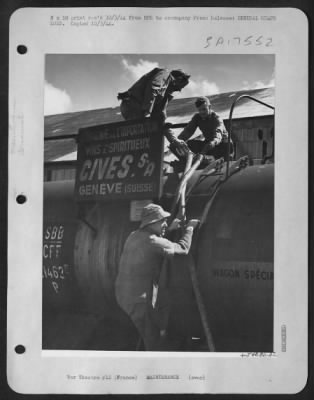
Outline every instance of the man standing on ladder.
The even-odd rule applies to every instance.
[[[188,222],[180,238],[177,242],[173,242],[163,237],[168,226],[167,218],[171,215],[160,206],[155,204],[150,204],[143,208],[140,228],[130,234],[126,241],[120,260],[118,275],[115,285],[115,290],[117,301],[120,306],[130,317],[138,331],[144,343],[146,351],[156,351],[169,350],[166,338],[165,326],[163,326],[163,318],[155,308],[156,300],[156,288],[164,258],[165,257],[172,257],[177,254],[188,254],[190,250],[194,228],[198,225],[199,221],[195,219]],[[178,228],[178,222],[176,219],[170,228],[174,229]]]

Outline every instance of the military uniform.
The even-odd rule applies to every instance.
[[[195,153],[201,153],[214,156],[215,158],[226,157],[227,151],[228,133],[221,117],[213,111],[205,118],[203,118],[197,113],[193,116],[191,120],[177,138],[186,141],[189,148]],[[195,132],[198,127],[203,134],[205,140],[193,139],[195,140],[188,140]]]
[[[175,90],[173,85],[176,81],[176,76],[186,81],[187,85],[189,76],[179,70],[171,71],[171,72],[163,68],[154,68],[153,70],[143,76],[126,92],[118,94],[118,99],[122,100],[120,107],[123,118],[127,120],[144,118],[148,114],[152,117],[161,121],[164,122],[167,117],[166,110],[169,101],[174,97],[170,94]]]
[[[115,285],[116,298],[121,308],[129,315],[137,329],[143,340],[145,345],[145,349],[152,351],[165,350],[163,342],[160,336],[160,330],[166,328],[159,325],[162,320],[158,314],[158,310],[153,308],[153,287],[158,283],[160,272],[164,257],[170,257],[176,254],[187,254],[190,248],[193,233],[193,229],[187,227],[181,239],[176,243],[155,234],[150,230],[150,226],[148,225],[140,229],[131,233],[126,242],[120,259],[118,276]]]

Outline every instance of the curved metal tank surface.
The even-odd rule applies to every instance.
[[[264,165],[247,168],[236,174],[225,184],[221,188],[209,212],[208,216],[200,234],[198,246],[197,259],[199,278],[209,320],[217,351],[273,351],[273,283],[274,273],[273,269],[274,255],[274,165]]]
[[[219,189],[210,209],[205,222],[197,235],[197,243],[193,243],[192,254],[187,257],[174,257],[169,272],[168,292],[171,309],[169,320],[169,334],[179,339],[178,349],[182,346],[190,346],[185,341],[193,336],[205,341],[188,271],[189,257],[193,256],[196,262],[201,292],[203,296],[210,327],[212,331],[217,351],[272,351],[273,307],[273,264],[274,198],[273,165],[249,167],[235,174]],[[119,329],[130,328],[115,301],[113,287],[124,242],[129,233],[138,228],[139,222],[130,222],[130,202],[124,201],[84,205],[80,211],[73,196],[74,181],[45,184],[45,214],[44,239],[47,226],[55,225],[64,229],[63,240],[64,250],[61,255],[69,266],[68,280],[62,279],[57,294],[51,283],[54,278],[44,277],[44,308],[62,311],[67,307],[84,310],[106,318],[112,318],[122,324]],[[219,176],[204,178],[194,191],[187,204],[187,218],[200,217]],[[170,209],[174,191],[178,182],[177,176],[173,173],[164,180],[164,195],[160,202],[165,208]],[[199,177],[202,171],[196,171],[191,184]]]

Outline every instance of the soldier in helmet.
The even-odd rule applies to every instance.
[[[139,229],[131,233],[127,239],[120,259],[118,275],[115,285],[116,298],[120,306],[130,317],[142,338],[147,351],[156,351],[165,350],[165,327],[160,325],[160,320],[154,307],[155,300],[153,297],[153,292],[157,285],[164,257],[172,257],[176,254],[188,254],[191,244],[194,229],[200,221],[191,219],[187,224],[182,236],[178,242],[173,242],[163,237],[168,226],[167,218],[171,215],[160,206],[155,204],[148,204],[143,210]],[[172,229],[178,228],[178,223],[175,219]]]
[[[170,71],[164,68],[157,68],[144,75],[137,81],[133,85],[128,91],[122,93],[118,93],[118,99],[122,101],[120,105],[121,113],[124,119],[128,120],[152,117],[158,119],[163,123],[167,119],[166,109],[169,101],[173,98],[172,94],[176,91],[181,91],[189,82],[189,75],[179,69]]]

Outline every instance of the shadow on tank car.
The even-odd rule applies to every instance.
[[[128,318],[117,305],[114,294],[114,283],[117,273],[117,266],[124,242],[129,233],[138,228],[138,222],[130,222],[130,201],[85,204],[80,210],[73,196],[74,181],[46,182],[44,194],[43,265],[43,349],[128,350],[141,349],[136,332]],[[273,351],[273,288],[274,228],[274,164],[250,166],[233,175],[220,189],[216,195],[192,251],[197,267],[197,273],[209,323],[211,328],[217,351]],[[173,338],[177,351],[208,351],[187,265],[189,259],[176,256],[170,277],[171,297],[171,312],[169,322],[169,335]],[[214,175],[204,179],[195,187],[187,206],[187,215],[191,218],[199,217],[201,211],[205,206],[218,178]],[[169,210],[179,180],[175,174],[169,174],[164,180],[164,193],[160,203]],[[190,181],[189,186],[198,179],[202,171],[196,171]]]

